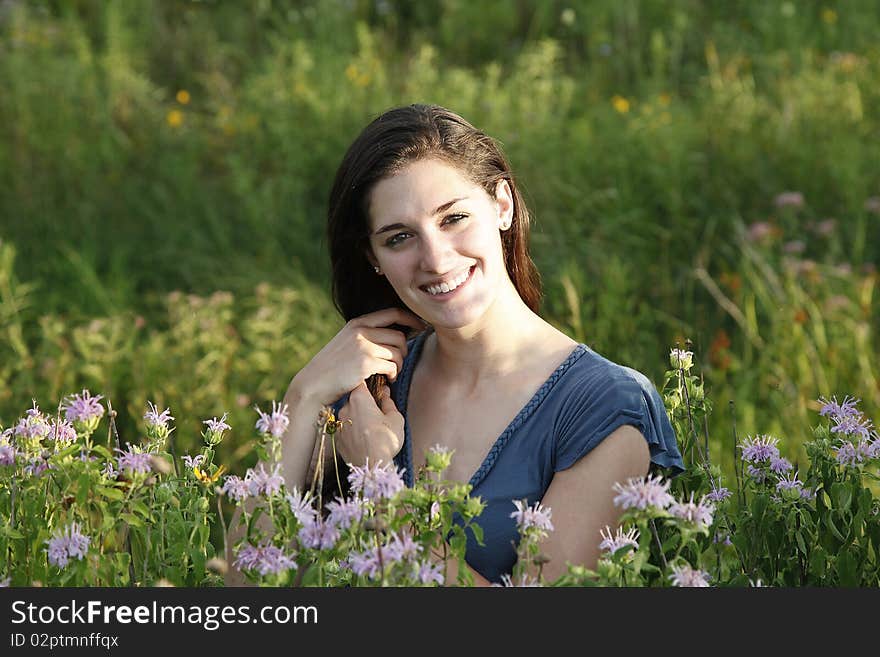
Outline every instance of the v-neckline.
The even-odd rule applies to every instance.
[[[590,349],[584,343],[578,343],[564,360],[544,382],[497,438],[477,469],[468,482],[473,492],[489,472],[512,435],[528,418],[568,368]],[[412,487],[414,483],[413,453],[410,425],[407,415],[409,392],[414,371],[421,354],[425,342],[430,331],[425,331],[416,337],[411,350],[411,355],[398,380],[395,401],[400,413],[404,416],[404,444],[400,454],[403,456],[404,480],[407,486]]]

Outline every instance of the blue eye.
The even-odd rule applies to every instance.
[[[384,242],[385,246],[393,248],[403,243],[412,233],[406,232],[401,232],[393,235]],[[468,217],[468,215],[463,213],[456,213],[445,216],[443,224],[456,224],[462,221]]]
[[[398,233],[392,236],[385,241],[385,245],[391,247],[396,246],[404,241],[405,237],[409,235],[409,233],[405,233],[401,232],[403,233]]]

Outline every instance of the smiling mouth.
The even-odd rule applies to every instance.
[[[476,265],[473,265],[462,275],[451,280],[452,285],[445,283],[438,285],[421,286],[420,289],[432,298],[448,298],[467,284],[472,278]]]

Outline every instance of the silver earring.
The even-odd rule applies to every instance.
[[[500,230],[504,231],[509,229],[511,226],[511,220],[507,218],[500,226]]]
[[[375,273],[381,275],[381,268],[378,266],[374,266],[374,269]]]

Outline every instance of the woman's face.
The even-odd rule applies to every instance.
[[[496,200],[463,175],[457,168],[436,159],[425,159],[411,163],[399,172],[376,183],[369,200],[371,263],[379,267],[406,306],[434,327],[459,328],[472,324],[485,314],[500,292],[510,281],[504,262],[499,226],[511,219],[513,204],[509,186],[505,180],[498,184]]]

